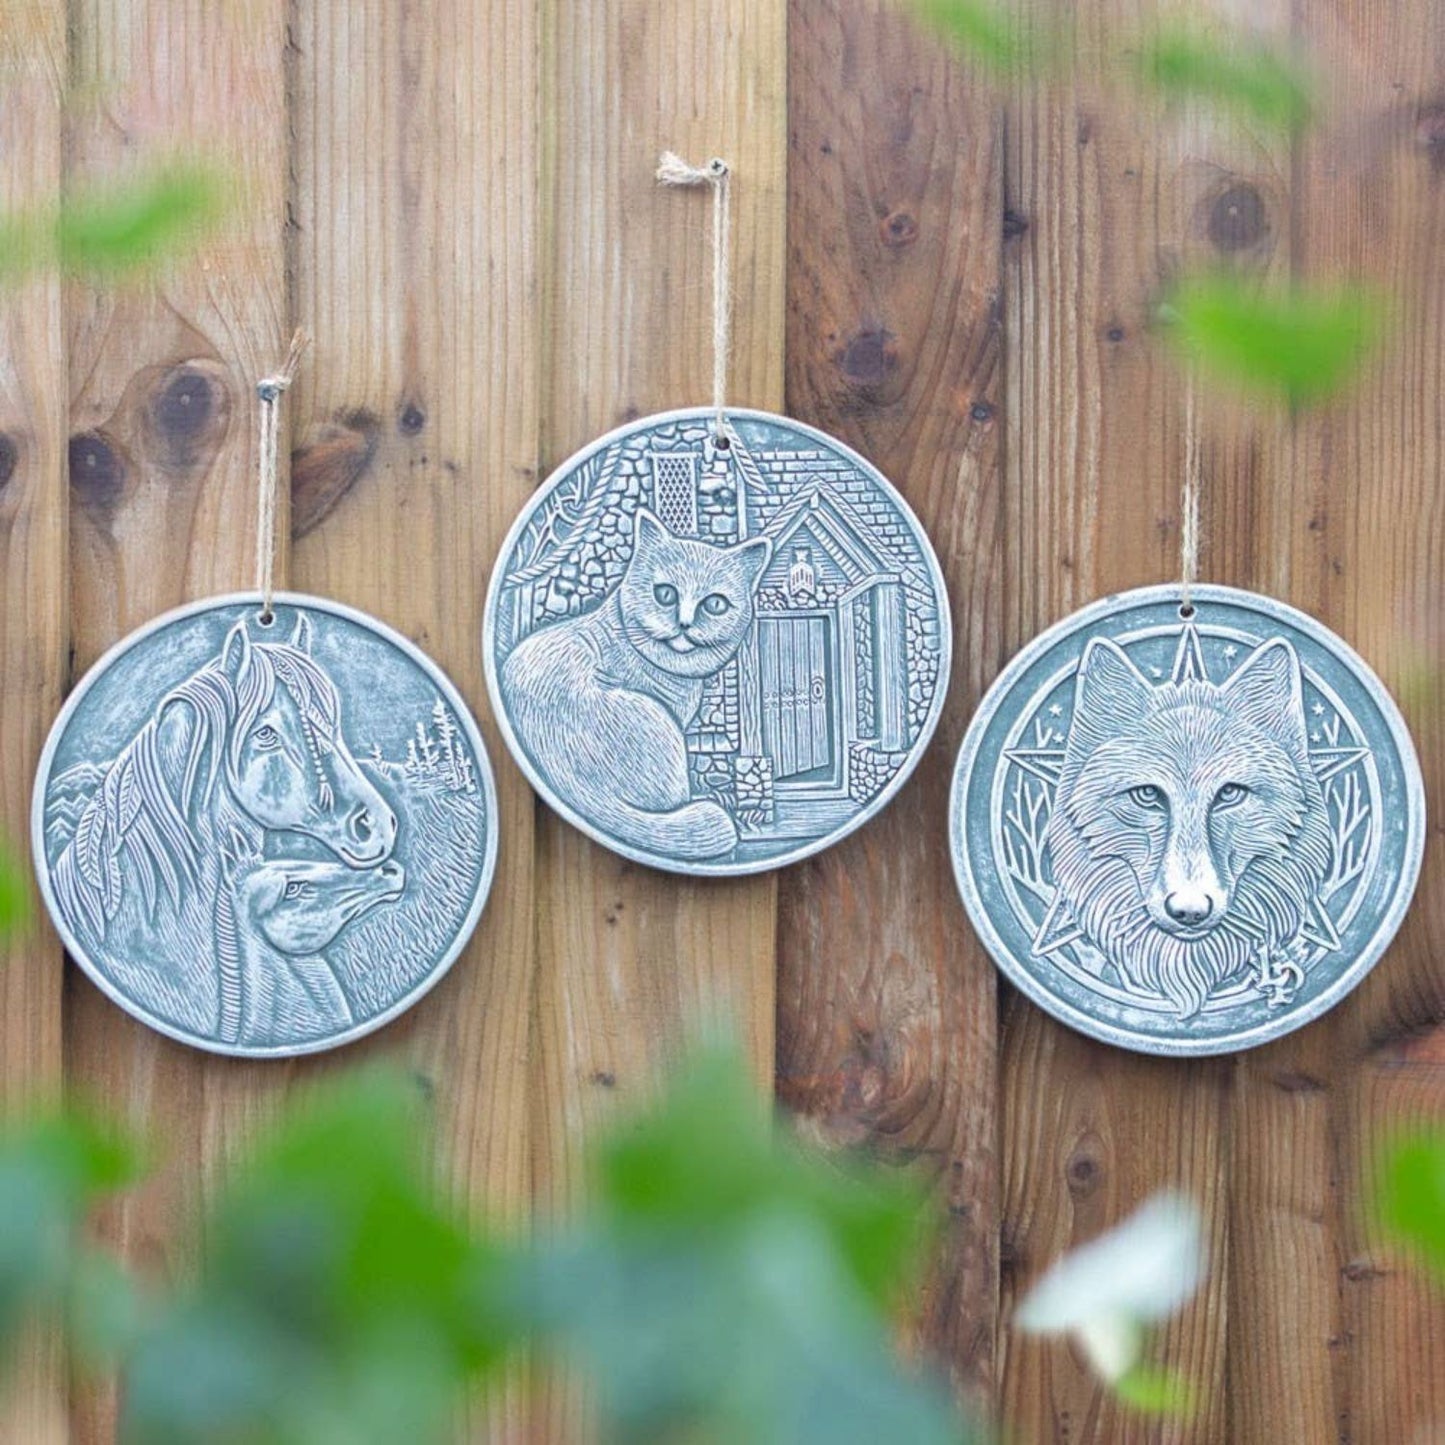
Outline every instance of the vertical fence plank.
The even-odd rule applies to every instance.
[[[1126,80],[1128,69],[1167,7],[1106,1],[1077,8],[1060,76],[1015,92],[1008,119],[1006,287],[1009,642],[1015,646],[1079,605],[1122,588],[1179,578],[1180,489],[1191,446],[1197,450],[1205,529],[1203,579],[1246,586],[1256,581],[1267,539],[1255,537],[1253,505],[1289,459],[1280,432],[1203,388],[1191,408],[1185,374],[1160,343],[1156,307],[1181,273],[1224,267],[1250,278],[1284,277],[1288,270],[1290,142],[1200,105],[1156,106]],[[1065,1433],[1071,1441],[1232,1440],[1225,1388],[1229,1285],[1234,1259],[1229,1193],[1231,1068],[1228,1062],[1149,1059],[1091,1043],[1010,996],[1002,1025],[1004,1165],[1004,1417],[1026,1437]],[[1202,1206],[1214,1268],[1197,1301],[1170,1325],[1156,1351],[1195,1386],[1200,1404],[1194,1420],[1151,1421],[1114,1404],[1065,1344],[1038,1342],[1008,1331],[1007,1316],[1023,1287],[1056,1255],[1116,1222],[1151,1192],[1180,1187]],[[1230,6],[1211,7],[1212,34],[1224,45],[1288,39],[1288,6],[1257,6],[1247,22]]]
[[[35,766],[63,690],[67,655],[65,436],[67,387],[59,278],[49,271],[10,282],[0,298],[0,738],[0,841],[10,861],[21,867],[28,847],[30,795]],[[64,15],[54,4],[22,4],[8,14],[0,48],[0,216],[44,213],[56,203],[61,183],[62,105],[67,63]],[[59,1091],[62,1060],[62,957],[59,943],[41,918],[32,893],[33,923],[24,932],[0,940],[0,1105],[12,1112]],[[66,1439],[65,1394],[60,1352],[53,1335],[26,1338],[0,1398],[0,1437],[42,1444]]]
[[[75,284],[66,296],[71,402],[71,639],[76,677],[120,636],[183,600],[252,585],[256,501],[253,386],[282,353],[285,311],[283,226],[285,166],[284,0],[79,0],[71,9],[73,109],[69,184],[111,183],[179,153],[216,169],[225,190],[225,213],[198,253],[177,254],[154,276],[105,287]],[[186,1266],[177,1252],[199,1192],[257,1106],[263,1086],[281,1083],[283,1072],[218,1060],[170,1042],[128,1018],[72,970],[68,980],[65,1047],[68,1079],[154,1140],[161,1167],[153,1180],[103,1212],[104,1240],[141,1271],[165,1274]],[[74,1416],[78,1440],[111,1441],[115,1429],[113,1392],[84,1394]]]
[[[295,28],[295,278],[298,318],[316,340],[295,401],[300,444],[293,460],[294,585],[365,609],[410,637],[449,674],[481,718],[498,781],[502,836],[491,898],[476,935],[443,982],[406,1016],[346,1056],[401,1053],[434,1087],[438,1145],[465,1204],[517,1221],[529,1196],[527,1057],[534,922],[531,795],[490,726],[480,656],[480,623],[487,576],[505,530],[531,490],[538,444],[538,16],[532,3],[299,0]],[[514,1419],[497,1417],[500,1439],[524,1439]]]
[[[665,6],[548,0],[545,100],[548,229],[544,284],[549,344],[543,365],[543,474],[583,443],[627,417],[708,400],[711,323],[708,194],[659,189],[652,176],[662,148],[696,161],[720,154],[733,166],[735,323],[730,396],[736,404],[778,409],[782,400],[785,46],[783,7],[769,0],[682,0]],[[538,1208],[545,1213],[578,1201],[586,1188],[580,1166],[588,1142],[622,1102],[643,1097],[688,1038],[711,1026],[735,1033],[761,1080],[771,1080],[773,1050],[775,882],[769,877],[731,881],[689,880],[640,868],[594,845],[539,805],[537,828],[537,990],[531,1085],[536,1121],[534,1168]],[[544,1406],[550,1413],[537,1438],[562,1439],[572,1429],[570,1395],[561,1389]]]
[[[994,971],[962,916],[949,864],[946,817],[950,772],[966,719],[1001,657],[999,456],[1002,367],[999,303],[1002,215],[1002,96],[971,76],[897,5],[795,0],[790,9],[790,224],[787,373],[789,410],[859,448],[903,491],[930,533],[949,586],[956,637],[951,700],[936,738],[911,782],[886,811],[853,837],[784,875],[779,887],[778,1089],[808,1136],[828,1145],[859,1145],[892,1162],[920,1161],[946,1211],[947,1227],[912,1324],[920,1345],[947,1367],[959,1392],[990,1403],[996,1311],[998,1180]]]
[[[1365,657],[1401,703],[1426,772],[1427,807],[1445,800],[1445,688],[1440,667],[1445,617],[1445,507],[1442,503],[1441,329],[1445,316],[1440,74],[1445,61],[1445,18],[1426,0],[1384,8],[1348,0],[1297,9],[1297,36],[1321,82],[1321,116],[1297,148],[1295,266],[1314,285],[1362,282],[1381,301],[1387,323],[1376,353],[1353,388],[1327,405],[1301,412],[1292,425],[1292,465],[1256,523],[1273,538],[1272,590],[1324,620]],[[1379,1150],[1400,1126],[1445,1114],[1445,875],[1438,850],[1428,846],[1420,887],[1398,940],[1355,994],[1321,1023],[1239,1060],[1234,1133],[1252,1142],[1234,1183],[1234,1233],[1240,1247],[1230,1309],[1246,1332],[1231,1342],[1232,1438],[1253,1443],[1292,1438],[1414,1442],[1438,1438],[1445,1425],[1445,1304],[1435,1283],[1382,1245],[1370,1227],[1368,1201]]]

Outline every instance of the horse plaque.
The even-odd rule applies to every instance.
[[[164,615],[115,646],[75,688],[57,720],[42,756],[32,813],[33,852],[43,897],[69,952],[104,993],[143,1022],[179,1040],[219,1053],[259,1056],[308,1053],[347,1042],[383,1025],[425,994],[455,959],[478,921],[493,875],[497,843],[496,791],[478,728],[451,682],[409,642],[374,620],[330,601],[278,593],[267,620],[256,596],[211,599]]]

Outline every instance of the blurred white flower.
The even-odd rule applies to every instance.
[[[1069,1334],[1077,1340],[1098,1375],[1115,1385],[1140,1363],[1145,1326],[1169,1316],[1191,1299],[1205,1274],[1206,1262],[1202,1220],[1196,1203],[1181,1194],[1166,1192],[1154,1196],[1116,1227],[1060,1259],[1033,1285],[1014,1315],[1021,1330],[1045,1334]]]

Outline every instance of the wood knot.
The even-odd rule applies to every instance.
[[[1269,230],[1267,206],[1258,189],[1249,183],[1241,182],[1231,185],[1215,197],[1208,207],[1206,222],[1206,232],[1211,243],[1221,252],[1232,253],[1256,247],[1267,237]]]
[[[292,537],[302,537],[318,526],[367,472],[375,455],[381,429],[380,419],[370,410],[356,409],[314,430],[292,456]]]
[[[918,239],[919,227],[915,217],[906,211],[897,210],[884,217],[879,226],[881,239],[884,245],[893,248],[903,248],[912,244]]]
[[[973,403],[970,409],[970,415],[972,420],[978,423],[986,423],[992,420],[995,414],[995,406],[986,400],[978,400]]]
[[[114,508],[124,488],[126,472],[122,459],[109,440],[98,431],[74,435],[69,441],[68,456],[70,485],[84,506],[91,511],[108,512]]]
[[[408,401],[401,410],[397,421],[398,429],[403,435],[414,436],[421,432],[425,425],[427,420],[425,412],[413,401]]]
[[[1103,1177],[1102,1167],[1087,1147],[1080,1147],[1073,1152],[1065,1165],[1065,1177],[1070,1194],[1075,1200],[1087,1198],[1096,1191]]]
[[[218,365],[204,360],[186,362],[161,372],[149,389],[144,409],[149,437],[149,453],[164,469],[180,473],[191,472],[214,456],[222,441],[230,413],[229,393]]]
[[[1021,213],[1010,208],[1004,211],[1002,221],[1002,233],[1005,241],[1013,240],[1027,232],[1030,225],[1029,220]]]
[[[10,481],[16,471],[19,455],[18,448],[13,438],[7,434],[0,433],[0,489],[4,488]]]
[[[1417,115],[1415,130],[1416,145],[1426,151],[1434,168],[1445,169],[1445,105],[1436,103],[1422,108]]]
[[[849,381],[860,387],[875,387],[882,384],[897,365],[897,351],[893,335],[882,328],[866,328],[856,334],[848,341],[839,358],[840,367]]]
[[[1126,338],[1126,331],[1124,327],[1115,322],[1107,327],[1105,334],[1107,340],[1111,343],[1122,343]]]

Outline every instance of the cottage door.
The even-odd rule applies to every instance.
[[[763,750],[773,760],[775,780],[780,784],[831,781],[835,770],[836,727],[832,716],[834,697],[829,670],[831,617],[809,614],[760,618],[758,638]]]

